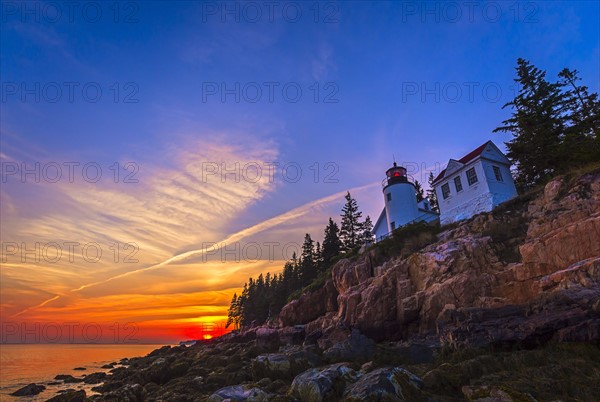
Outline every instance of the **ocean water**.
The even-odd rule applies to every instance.
[[[44,401],[55,395],[61,389],[85,389],[89,396],[92,387],[97,386],[80,383],[55,385],[51,386],[47,383],[55,381],[54,377],[58,374],[70,374],[77,377],[99,371],[109,371],[101,368],[101,366],[121,359],[142,356],[164,345],[130,344],[121,344],[115,345],[97,344],[0,344],[0,401]],[[34,397],[12,397],[11,393],[30,383],[45,385],[47,389]],[[72,370],[77,367],[86,367],[85,371]]]

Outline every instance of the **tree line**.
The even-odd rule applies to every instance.
[[[245,285],[240,295],[234,294],[229,307],[226,328],[232,326],[236,329],[253,323],[262,324],[271,318],[276,316],[287,302],[290,295],[299,291],[315,281],[319,276],[327,273],[330,268],[340,255],[347,254],[365,244],[372,242],[374,237],[372,233],[373,225],[369,215],[362,221],[362,213],[359,209],[357,202],[348,191],[345,197],[346,202],[342,209],[340,226],[330,217],[324,231],[323,245],[314,241],[309,233],[305,234],[300,256],[294,253],[290,261],[286,262],[281,273],[277,274],[261,274],[255,279],[251,277]]]

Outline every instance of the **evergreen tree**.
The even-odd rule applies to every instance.
[[[600,103],[597,93],[589,94],[587,86],[578,85],[579,78],[578,71],[565,68],[558,74],[561,87],[566,88],[565,97],[565,104],[567,124],[564,134],[560,160],[565,164],[561,167],[562,171],[573,165],[580,165],[600,160]]]
[[[341,243],[338,235],[339,229],[336,223],[330,217],[327,225],[324,232],[324,237],[322,251],[322,258],[325,264],[329,264],[333,258],[339,255],[341,247]]]
[[[257,320],[257,310],[256,289],[256,285],[253,278],[251,276],[248,281],[247,294],[244,307],[243,317],[246,324],[251,324]]]
[[[294,265],[292,261],[289,261],[284,264],[284,268],[282,274],[282,278],[283,286],[287,294],[292,288],[295,288],[296,280],[296,274]]]
[[[314,243],[309,233],[305,234],[304,241],[302,247],[302,252],[300,260],[300,280],[302,284],[301,287],[308,285],[316,276],[317,272],[315,264]]]
[[[292,291],[301,287],[300,270],[300,261],[297,256],[296,252],[293,252],[292,258],[290,262],[291,263],[292,271],[291,281],[290,285],[290,289],[294,289]]]
[[[285,304],[287,300],[288,292],[284,284],[283,277],[283,273],[281,273],[275,277],[273,281],[275,284],[271,287],[273,288],[272,293],[271,302],[269,307],[271,317],[275,316],[279,313],[281,309]]]
[[[362,230],[363,230],[361,238],[361,242],[364,244],[368,244],[372,242],[373,242],[374,236],[373,231],[372,233],[373,227],[373,225],[371,220],[369,216],[368,215],[362,225]]]
[[[234,329],[238,329],[239,323],[239,308],[237,296],[237,293],[234,293],[234,295],[231,301],[230,306],[228,312],[228,316],[227,321],[225,327],[226,328],[233,324],[234,328]]]
[[[317,272],[321,272],[324,268],[323,263],[322,253],[322,249],[320,243],[316,241],[315,252],[315,267]]]
[[[248,298],[248,287],[247,283],[245,283],[241,294],[238,298],[237,303],[237,308],[238,326],[240,327],[245,326],[248,322],[245,316],[247,310],[247,306],[246,306]]]
[[[346,203],[343,208],[341,216],[342,218],[340,233],[340,238],[343,250],[347,252],[358,246],[360,242],[362,233],[362,225],[360,221],[362,214],[359,210],[356,200],[352,197],[348,191],[345,197]]]
[[[503,122],[494,132],[502,131],[512,133],[513,139],[506,144],[508,149],[507,156],[514,162],[516,170],[516,181],[519,186],[523,187],[538,183],[553,174],[561,162],[559,161],[561,136],[564,130],[565,121],[563,114],[566,100],[559,83],[551,83],[546,80],[546,72],[539,69],[520,57],[517,61],[517,77],[515,81],[520,87],[518,95],[510,102],[504,105],[503,108],[510,107],[514,110],[511,117]]]
[[[436,193],[433,184],[434,179],[433,172],[430,172],[429,175],[428,179],[428,183],[430,188],[427,191],[427,198],[429,201],[432,210],[438,213],[439,213],[439,207]]]
[[[420,183],[419,183],[416,179],[414,185],[415,183],[416,196],[417,202],[419,202],[423,201],[424,197],[424,191]]]
[[[255,308],[254,317],[259,323],[263,323],[267,319],[268,313],[268,295],[266,286],[262,272],[258,277],[255,283]]]

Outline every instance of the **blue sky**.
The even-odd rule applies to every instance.
[[[299,240],[307,230],[319,238],[328,215],[337,215],[343,201],[326,199],[334,194],[366,185],[355,193],[363,210],[375,220],[382,205],[379,183],[393,159],[439,171],[450,157],[459,157],[491,138],[501,149],[510,136],[491,133],[511,112],[500,107],[512,98],[515,61],[520,56],[548,71],[550,80],[564,67],[577,69],[591,90],[598,92],[600,77],[600,5],[596,1],[540,2],[276,2],[272,16],[264,2],[242,3],[236,2],[150,1],[146,2],[82,2],[71,16],[65,3],[3,2],[0,57],[2,78],[1,129],[2,161],[28,164],[73,161],[98,163],[106,176],[112,163],[136,163],[138,184],[116,184],[104,179],[98,183],[21,183],[12,175],[2,190],[3,218],[10,224],[1,230],[5,238],[32,241],[43,235],[46,241],[71,237],[110,238],[144,243],[142,267],[158,263],[182,251],[197,249],[203,241],[215,241],[317,201],[298,216],[249,235],[256,240],[276,238]],[[208,184],[197,180],[202,168],[223,162],[263,166],[272,162],[302,167],[302,176],[296,183],[283,178],[279,167],[272,181],[238,183],[211,178]],[[13,309],[25,295],[39,301],[81,285],[72,275],[72,267],[51,276],[52,291],[10,272],[4,279],[16,289],[8,308]],[[131,269],[106,265],[97,275],[102,280]],[[223,291],[241,285],[250,268],[237,276],[237,285],[231,278],[216,290]],[[56,86],[62,89],[61,97],[53,103]],[[222,97],[222,86],[234,92],[239,92]],[[68,85],[74,87],[73,100],[69,101]],[[93,103],[96,87],[103,92]],[[336,183],[323,180],[329,172]],[[35,93],[23,95],[23,85]],[[298,87],[303,92],[293,103]],[[122,225],[136,228],[116,231]]]

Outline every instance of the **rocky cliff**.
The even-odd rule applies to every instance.
[[[343,260],[334,266],[331,280],[317,292],[305,295],[284,307],[280,316],[281,325],[306,324],[307,334],[319,330],[324,336],[341,328],[355,328],[376,341],[424,338],[438,339],[443,343],[477,345],[507,343],[544,343],[551,339],[570,341],[597,341],[600,337],[600,172],[596,170],[575,179],[559,178],[547,184],[543,190],[525,196],[501,206],[491,213],[482,214],[439,233],[437,241],[406,257],[400,257],[377,264],[377,247],[354,260]]]

